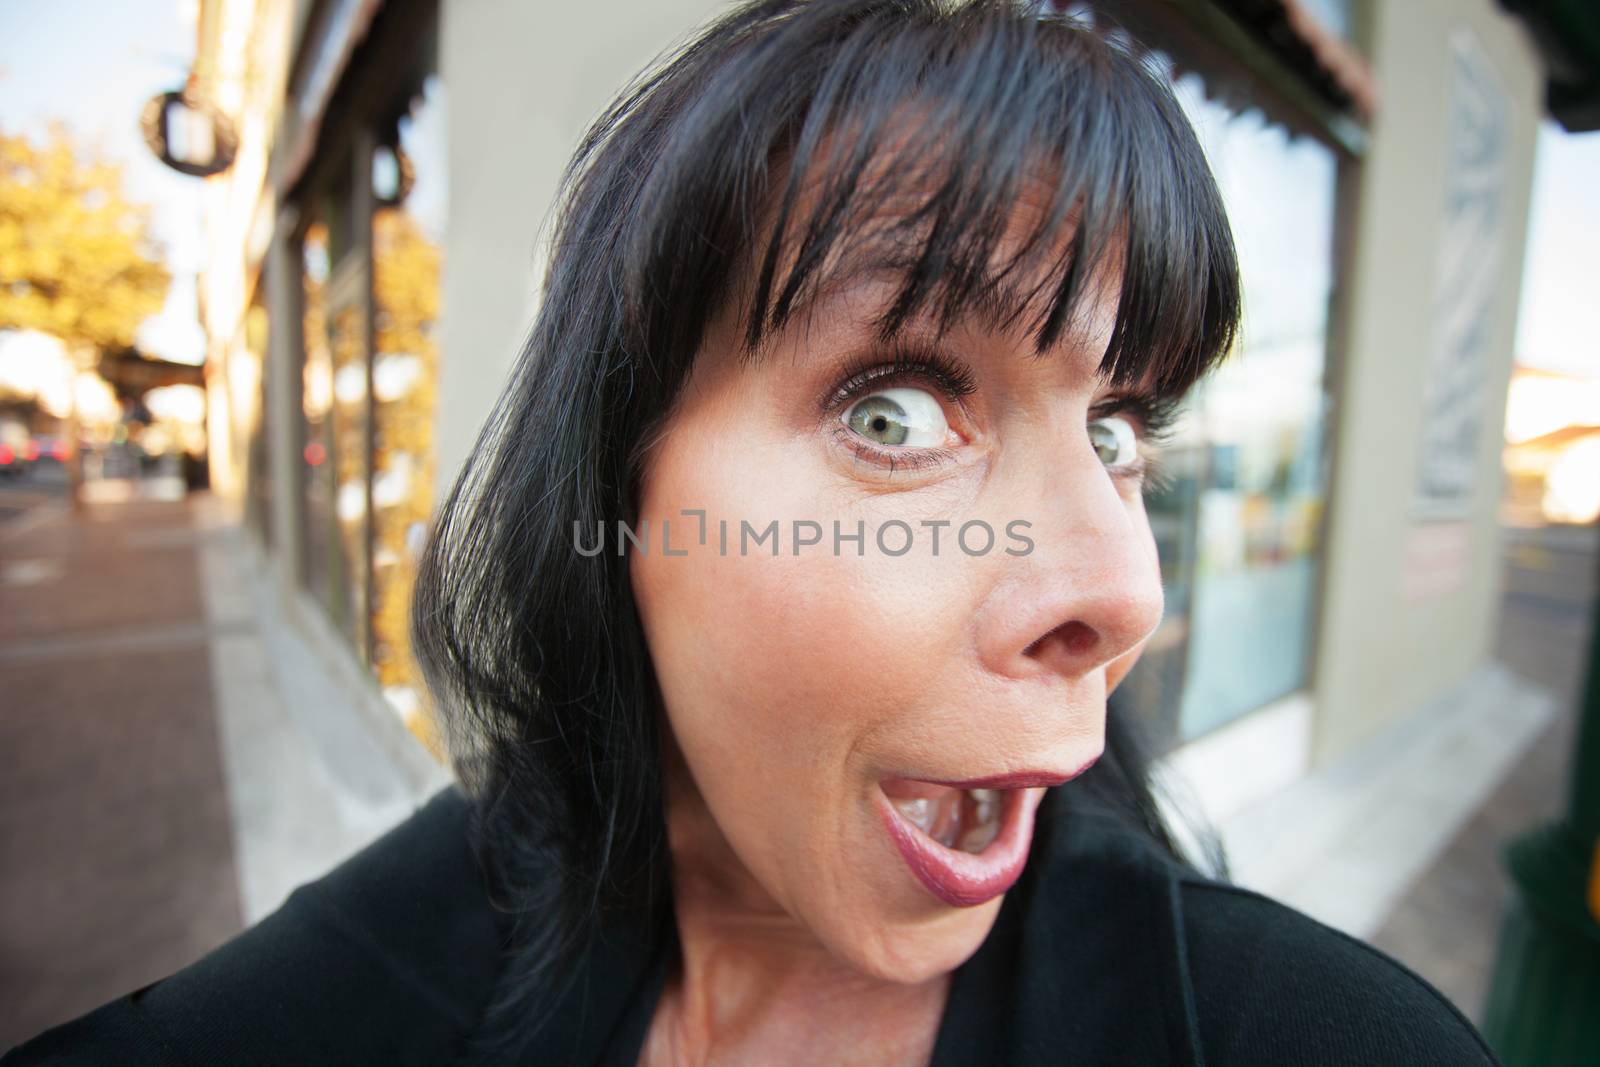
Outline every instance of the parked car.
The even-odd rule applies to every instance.
[[[34,435],[26,445],[23,455],[31,476],[45,481],[58,482],[66,478],[66,462],[71,454],[70,444],[67,438],[51,435]]]
[[[28,471],[36,454],[32,438],[21,423],[0,420],[0,476],[12,479],[20,477]]]
[[[28,464],[22,453],[9,443],[0,441],[0,477],[15,478],[21,477],[26,471]]]
[[[36,435],[31,439],[28,459],[36,462],[42,457],[65,463],[71,454],[70,444],[65,438],[45,435]]]

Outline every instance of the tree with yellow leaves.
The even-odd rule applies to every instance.
[[[149,209],[126,200],[120,166],[80,154],[64,128],[57,125],[44,145],[0,131],[0,329],[33,329],[59,337],[80,367],[90,365],[98,354],[132,346],[139,325],[163,306],[171,279],[148,229]],[[80,477],[75,439],[71,472],[75,489]]]

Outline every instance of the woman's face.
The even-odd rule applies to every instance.
[[[834,289],[770,342],[754,367],[738,361],[739,325],[730,314],[712,326],[669,423],[647,459],[636,534],[647,530],[646,548],[630,550],[632,584],[664,701],[671,767],[687,767],[669,796],[669,824],[711,827],[714,849],[672,838],[679,880],[686,864],[718,867],[709,877],[730,899],[795,921],[838,958],[869,975],[907,983],[956,968],[980,946],[1027,854],[1034,811],[1046,787],[1083,771],[1103,752],[1106,698],[1132,665],[1163,613],[1158,560],[1137,477],[1140,422],[1095,373],[1115,312],[1116,282],[1102,285],[1080,332],[1037,359],[1027,336],[971,319],[940,335],[914,321],[897,348],[878,344],[873,324],[896,283],[867,274]]]

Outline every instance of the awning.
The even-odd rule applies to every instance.
[[[1591,0],[1500,0],[1501,7],[1522,20],[1529,30],[1543,59],[1546,71],[1546,106],[1551,116],[1571,133],[1600,131],[1600,5]]]
[[[1169,57],[1179,71],[1198,72],[1205,80],[1207,94],[1239,110],[1260,105],[1273,119],[1299,132],[1321,137],[1357,157],[1365,150],[1368,125],[1379,104],[1370,68],[1353,46],[1318,21],[1301,0],[1089,0],[1088,6],[1097,24],[1125,29],[1134,40]]]
[[[104,354],[99,358],[96,370],[111,387],[119,399],[137,397],[152,389],[171,385],[184,384],[205,387],[205,368],[201,365],[184,364],[145,355],[134,348]]]
[[[1216,0],[1217,5],[1225,10],[1290,67],[1301,75],[1320,96],[1339,109],[1356,111],[1363,120],[1371,120],[1377,105],[1374,81],[1366,63],[1356,51],[1340,37],[1326,28],[1299,0]]]

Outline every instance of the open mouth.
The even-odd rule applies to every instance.
[[[1044,792],[1041,788],[949,785],[904,779],[889,779],[880,783],[880,813],[890,836],[911,873],[935,898],[955,907],[969,907],[986,902],[1008,890],[1021,877],[1031,842],[1034,811]]]
[[[899,813],[929,837],[945,847],[979,855],[995,840],[1000,831],[1002,808],[1002,794],[999,790],[983,788],[975,789],[941,788],[938,795],[900,798],[890,797],[891,802]]]

